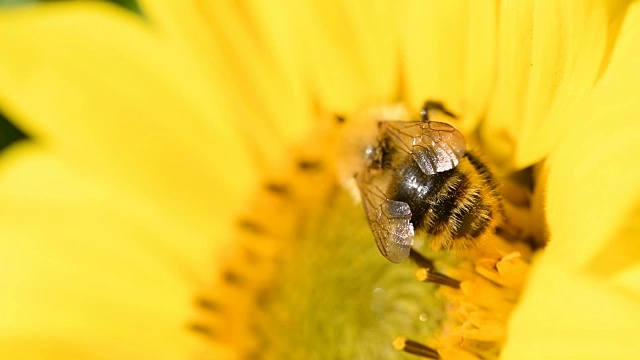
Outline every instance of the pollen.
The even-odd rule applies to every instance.
[[[384,258],[378,250],[361,204],[356,203],[343,186],[345,173],[335,161],[340,152],[336,142],[338,129],[328,129],[328,135],[317,136],[290,151],[291,156],[265,177],[263,184],[236,223],[232,245],[221,252],[215,281],[194,298],[194,320],[185,328],[204,341],[225,345],[236,353],[240,359],[352,359],[356,358],[407,359],[408,354],[430,359],[497,359],[507,338],[509,317],[517,303],[526,281],[532,253],[525,217],[509,217],[527,211],[528,186],[502,179],[511,193],[501,194],[505,201],[504,221],[490,231],[474,251],[463,252],[436,250],[430,245],[427,237],[417,237],[406,262],[395,264]],[[337,127],[348,126],[350,117],[340,115],[340,121],[331,122]]]

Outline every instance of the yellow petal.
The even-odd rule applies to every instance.
[[[97,340],[81,342],[77,339],[71,339],[51,333],[47,334],[4,337],[0,342],[0,357],[4,359],[37,360],[84,360],[88,359],[97,360],[142,359],[156,359],[161,360],[184,359],[185,355],[159,351],[160,345],[153,349],[142,349],[138,347],[126,345],[121,342],[109,342]],[[237,359],[229,350],[211,344],[201,351],[186,353],[187,358],[195,353],[198,359]]]
[[[187,48],[211,67],[216,67],[223,63],[230,63],[242,71],[233,73],[237,78],[232,82],[243,90],[236,92],[244,97],[256,93],[259,97],[253,100],[261,106],[274,109],[285,101],[286,107],[301,106],[295,103],[300,96],[303,106],[311,105],[310,100],[319,101],[320,105],[338,111],[350,111],[371,101],[392,100],[397,94],[397,52],[395,32],[395,2],[386,1],[373,3],[353,1],[331,4],[323,2],[309,3],[253,3],[249,6],[235,3],[189,1],[141,0],[143,11],[160,27],[179,42],[185,43]],[[285,87],[274,81],[274,74],[284,74]],[[262,96],[279,99],[276,103],[263,101]],[[299,123],[305,119],[290,117]],[[309,88],[315,98],[309,99]],[[309,109],[302,109],[306,116]]]
[[[565,119],[574,111],[575,107],[592,87],[601,70],[602,63],[608,49],[608,37],[612,20],[617,14],[610,12],[605,1],[596,1],[588,3],[581,1],[557,2],[536,2],[534,19],[543,19],[533,32],[532,64],[540,64],[531,68],[527,101],[515,160],[516,166],[523,167],[533,163],[546,156],[562,134],[573,125]]]
[[[316,1],[308,3],[293,2],[296,18],[291,20],[297,25],[303,39],[304,63],[305,69],[311,81],[309,85],[323,108],[341,112],[351,113],[373,102],[382,101],[392,101],[397,99],[399,82],[397,27],[397,3],[392,1],[380,1],[376,2],[360,1],[331,2]]]
[[[626,293],[617,291],[611,283],[559,269],[555,261],[550,259],[540,259],[534,266],[535,271],[530,276],[529,290],[524,295],[521,303],[512,316],[509,328],[508,340],[500,359],[637,359],[640,354],[640,344],[637,340],[637,335],[640,331],[640,305],[638,297],[633,297]],[[636,285],[640,280],[636,276]]]
[[[164,239],[119,211],[120,194],[70,176],[52,156],[28,144],[14,147],[3,159],[0,186],[0,238],[2,249],[0,253],[0,272],[3,284],[0,296],[0,309],[4,309],[0,323],[2,358],[24,358],[40,354],[41,358],[77,358],[98,356],[105,359],[141,356],[160,359],[183,358],[194,349],[195,340],[186,330],[190,319],[193,293],[201,286],[180,257],[180,253],[163,248]]]
[[[269,163],[281,158],[284,154],[281,144],[297,140],[309,130],[312,118],[312,98],[299,65],[303,56],[302,41],[295,23],[297,16],[289,6],[275,4],[248,6],[235,2],[220,2],[143,0],[141,4],[145,13],[186,53],[191,54],[192,60],[202,73],[216,88],[216,97],[228,99],[220,105],[226,114],[235,121],[231,122]]]
[[[215,260],[216,252],[228,239],[229,225],[215,218],[210,219],[208,229],[185,229],[174,224],[174,220],[165,213],[156,210],[157,206],[140,200],[138,196],[130,197],[128,192],[121,192],[107,184],[93,182],[75,174],[56,156],[28,143],[14,146],[2,154],[0,196],[17,204],[24,202],[28,204],[32,201],[46,202],[54,212],[56,206],[64,207],[71,203],[93,203],[102,208],[109,207],[112,213],[118,214],[145,229],[147,236],[154,236],[154,241],[144,241],[141,245],[146,247],[160,259],[177,268],[193,279],[209,279],[212,275],[211,263]]]
[[[630,232],[624,239],[617,235],[624,227],[637,216],[636,210],[640,204],[640,150],[640,123],[636,120],[640,109],[640,91],[637,85],[640,81],[640,71],[636,62],[640,54],[637,45],[640,41],[640,6],[634,5],[629,10],[622,26],[609,66],[596,86],[580,105],[574,115],[576,120],[570,120],[574,125],[558,145],[549,161],[549,171],[547,204],[549,224],[551,233],[551,248],[549,252],[563,258],[566,265],[572,267],[588,266],[599,253],[616,248],[628,253],[634,247],[634,254],[640,255],[640,250],[633,239],[640,235]]]
[[[497,3],[492,0],[487,1],[440,1],[403,3],[400,18],[403,72],[406,97],[412,109],[418,109],[426,99],[442,100],[454,113],[464,114],[464,128],[471,130],[485,111],[494,81],[497,21]]]
[[[531,54],[533,23],[533,2],[529,0],[522,1],[504,1],[500,3],[500,20],[498,30],[498,39],[496,60],[497,74],[493,99],[489,109],[488,115],[481,128],[485,146],[483,149],[485,153],[491,156],[496,163],[504,163],[510,160],[508,156],[514,151],[517,131],[520,125],[521,113],[525,103],[526,90]]]
[[[251,170],[247,149],[242,147],[232,129],[232,123],[218,105],[225,102],[226,98],[216,98],[209,84],[192,68],[190,60],[153,34],[139,19],[120,9],[102,4],[74,2],[3,12],[0,18],[0,36],[4,39],[0,44],[0,101],[10,116],[39,141],[47,143],[82,176],[100,180],[138,197],[187,231],[198,229],[207,235],[213,217],[228,218],[248,194],[246,189],[255,184],[256,176]],[[234,176],[220,176],[232,172]]]
[[[310,132],[312,122],[316,115],[313,111],[313,95],[306,81],[305,70],[301,65],[306,55],[303,48],[304,40],[296,22],[297,16],[295,8],[284,2],[266,2],[258,1],[239,11],[247,17],[243,24],[244,31],[231,31],[231,26],[223,33],[230,38],[243,34],[247,40],[247,46],[254,52],[246,55],[239,54],[238,58],[244,60],[246,69],[260,69],[261,71],[254,70],[251,77],[238,80],[247,82],[246,92],[240,93],[239,103],[244,102],[242,97],[249,95],[263,108],[268,109],[256,115],[261,116],[277,125],[278,140],[288,144],[299,141]],[[252,89],[260,89],[262,92],[254,94]],[[217,12],[213,12],[220,17],[227,15]],[[225,29],[218,26],[219,31]]]
[[[573,358],[595,358],[636,359],[640,354],[640,347],[635,339],[640,329],[640,244],[640,160],[636,156],[640,151],[640,124],[637,120],[640,76],[637,59],[640,54],[637,45],[640,40],[640,4],[634,4],[629,9],[623,23],[607,69],[593,90],[578,107],[574,125],[554,150],[548,162],[547,208],[551,238],[549,246],[536,262],[525,294],[511,321],[509,339],[503,355],[506,359]]]
[[[498,64],[499,74],[492,106],[484,131],[486,142],[499,160],[519,168],[531,165],[547,155],[560,138],[572,125],[567,118],[592,87],[599,75],[608,50],[609,32],[615,32],[613,21],[623,8],[616,3],[600,1],[585,2],[581,1],[569,1],[561,2],[548,0],[532,2],[504,2],[501,11],[500,39],[498,49]]]

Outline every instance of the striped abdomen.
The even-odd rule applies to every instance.
[[[485,165],[473,153],[468,153],[461,160],[457,167],[451,170],[433,175],[423,173],[412,158],[408,157],[396,167],[387,192],[390,199],[407,203],[412,211],[412,223],[415,229],[422,230],[431,236],[433,247],[437,249],[458,250],[472,248],[483,235],[493,230],[501,216],[500,202],[495,180]]]

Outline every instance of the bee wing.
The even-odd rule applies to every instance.
[[[456,167],[466,151],[466,142],[462,134],[453,127],[445,123],[432,121],[416,122],[388,121],[383,121],[380,123],[381,129],[381,133],[385,134],[402,149],[413,156],[417,164],[424,173],[430,175],[450,170]]]
[[[360,181],[359,185],[366,214],[378,248],[382,255],[392,262],[399,263],[405,260],[409,255],[411,247],[414,241],[414,230],[411,221],[411,211],[407,203],[388,199],[379,188],[369,183]]]

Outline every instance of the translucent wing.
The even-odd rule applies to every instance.
[[[431,175],[453,169],[457,166],[460,160],[464,155],[466,151],[466,143],[462,134],[453,127],[445,123],[431,121],[417,122],[387,121],[382,121],[380,124],[380,131],[383,136],[387,136],[392,141],[401,149],[412,155],[420,169],[426,174]]]
[[[358,181],[364,207],[371,228],[378,248],[382,255],[392,262],[399,263],[405,260],[408,256],[414,241],[414,230],[411,221],[411,211],[408,204],[403,202],[387,199],[383,192],[376,186],[366,181]]]

